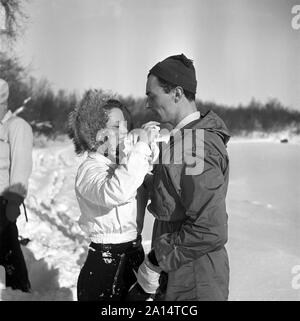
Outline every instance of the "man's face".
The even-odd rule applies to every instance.
[[[150,108],[157,118],[159,122],[165,123],[169,122],[172,123],[175,117],[176,108],[175,107],[172,91],[167,94],[160,85],[158,80],[156,76],[150,75],[147,80],[146,88],[147,102],[147,107]]]

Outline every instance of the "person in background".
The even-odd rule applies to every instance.
[[[20,206],[23,202],[27,194],[29,178],[32,170],[32,158],[33,136],[31,126],[23,119],[14,115],[8,108],[9,86],[5,80],[0,79],[0,265],[4,266],[6,274],[6,286],[26,292],[29,292],[31,287],[25,261],[18,238],[18,230],[16,222],[20,212]]]
[[[224,123],[215,113],[211,111],[202,116],[196,108],[195,98],[197,84],[195,69],[192,61],[183,54],[168,57],[154,66],[149,72],[146,86],[147,104],[161,124],[171,124],[173,129],[170,134],[170,140],[166,147],[161,149],[161,161],[154,165],[153,176],[145,181],[151,202],[148,206],[149,212],[153,214],[155,218],[152,237],[152,248],[139,269],[137,278],[140,285],[146,292],[150,290],[155,294],[154,300],[179,301],[227,300],[229,291],[229,265],[227,252],[225,246],[228,235],[226,204],[225,200],[227,191],[229,175],[229,160],[226,148],[229,137],[228,131]]]
[[[84,95],[78,106],[71,114],[69,120],[70,136],[75,146],[76,154],[87,154],[86,158],[79,167],[75,182],[75,191],[81,213],[79,223],[90,241],[87,258],[79,274],[77,286],[77,295],[78,301],[121,301],[126,300],[129,288],[136,282],[135,272],[144,259],[144,252],[141,242],[141,236],[144,214],[138,213],[136,196],[146,174],[151,168],[152,151],[150,145],[149,136],[144,132],[136,132],[128,142],[126,121],[129,115],[125,107],[117,100],[111,98],[96,90],[89,90]],[[125,139],[128,144],[124,143]]]

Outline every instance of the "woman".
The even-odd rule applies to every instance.
[[[78,301],[119,301],[124,300],[130,288],[136,280],[133,270],[137,270],[144,258],[144,254],[140,235],[143,222],[143,215],[137,215],[137,205],[136,196],[137,190],[143,182],[145,176],[149,170],[152,153],[148,136],[144,133],[140,133],[135,144],[125,154],[122,147],[118,154],[118,146],[122,146],[127,133],[126,122],[128,113],[123,105],[117,100],[107,99],[101,91],[88,91],[74,112],[70,115],[70,136],[73,140],[76,152],[80,154],[87,152],[87,157],[79,167],[76,179],[75,188],[77,198],[81,212],[79,223],[81,227],[87,234],[91,241],[87,258],[80,272],[77,287]]]

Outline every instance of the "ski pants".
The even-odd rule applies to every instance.
[[[130,242],[119,244],[97,244],[92,242],[89,247],[89,250],[87,258],[79,274],[77,285],[77,295],[78,301],[125,301],[129,290],[136,281],[136,278],[133,269],[137,271],[139,266],[143,262],[145,254],[141,242],[141,237],[139,237],[135,240]]]
[[[30,282],[28,277],[28,273],[24,258],[18,238],[18,230],[16,222],[11,222],[6,218],[5,211],[6,201],[0,196],[0,265],[4,266],[6,274],[6,286],[14,289],[18,289],[24,292],[28,292],[30,289]]]

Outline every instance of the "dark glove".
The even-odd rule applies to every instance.
[[[3,208],[1,203],[0,205],[1,207],[0,212],[0,236],[4,230],[5,232],[5,230],[9,224],[9,222],[7,218],[6,219],[6,214],[4,209],[6,208],[4,206]],[[1,198],[0,200],[1,202]]]
[[[7,200],[6,211],[6,216],[9,221],[12,222],[16,221],[16,220],[20,214],[20,205],[23,203],[24,199],[23,197],[16,193],[12,192],[6,192],[3,196],[3,198]]]

